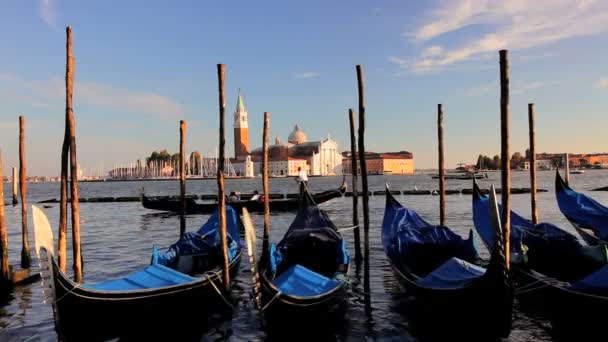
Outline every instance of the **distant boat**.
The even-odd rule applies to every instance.
[[[578,169],[573,169],[568,173],[573,174],[583,174],[584,172],[584,170]]]
[[[487,173],[486,175],[478,173],[469,173],[465,174],[461,173],[456,173],[458,174],[445,174],[445,179],[467,180],[487,178]],[[439,174],[435,174],[431,176],[434,179],[439,179]]]

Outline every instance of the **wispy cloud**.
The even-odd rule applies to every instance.
[[[56,18],[53,0],[40,0],[39,11],[40,16],[43,21],[48,25],[52,27],[56,27]]]
[[[154,116],[164,118],[173,118],[184,115],[187,111],[185,107],[176,101],[170,98],[157,93],[137,90],[113,87],[113,86],[92,81],[76,81],[74,87],[74,100],[76,105],[83,104],[119,111]],[[33,107],[49,106],[61,103],[65,96],[65,84],[63,79],[56,77],[46,80],[25,80],[14,74],[0,74],[0,84],[4,82],[11,84],[12,90],[22,94],[28,94],[25,98]]]
[[[544,45],[569,38],[608,32],[608,2],[593,0],[515,0],[506,1],[486,0],[462,0],[448,2],[432,11],[429,19],[409,36],[415,41],[423,44],[422,52],[405,65],[412,72],[424,72],[502,49],[525,49]],[[434,44],[429,47],[424,47],[426,43],[440,36],[451,33],[476,24],[476,33],[470,38],[449,47]]]
[[[499,88],[497,82],[487,82],[489,83],[485,83],[474,86],[466,90],[465,94],[468,96],[479,96],[493,92],[497,93]]]
[[[301,79],[306,79],[315,78],[319,76],[320,76],[320,74],[319,72],[307,71],[308,72],[297,73],[295,76],[296,78]]]
[[[546,82],[534,81],[536,82],[531,82],[523,84],[518,86],[516,85],[511,92],[511,94],[516,95],[525,93],[529,91],[550,86],[557,84],[556,82]]]
[[[608,88],[608,78],[600,78],[595,84],[597,87],[604,88]]]

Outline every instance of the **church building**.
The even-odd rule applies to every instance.
[[[329,136],[325,139],[317,141],[307,141],[307,137],[297,124],[289,135],[286,143],[282,143],[278,135],[274,144],[269,146],[269,177],[294,176],[298,174],[298,168],[302,168],[311,176],[338,175],[342,173],[342,156],[339,152],[337,142]],[[242,97],[239,92],[237,107],[234,116],[234,135],[235,157],[232,163],[238,175],[246,177],[254,177],[261,174],[261,164],[263,152],[261,147],[250,151],[248,136],[248,119]]]

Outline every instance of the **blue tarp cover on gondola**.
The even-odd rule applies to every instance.
[[[98,283],[86,284],[82,284],[81,287],[98,290],[109,291],[114,291],[137,290],[163,287],[176,285],[193,281],[195,278],[167,267],[157,264],[147,266],[144,270],[133,273],[121,278],[111,280]]]
[[[166,251],[158,253],[157,263],[171,267],[176,267],[177,256],[204,254],[213,251],[218,250],[221,245],[221,240],[219,228],[219,210],[216,210],[197,232],[191,232],[187,233],[178,241],[169,247]],[[236,211],[231,206],[226,206],[226,223],[229,248],[229,257],[231,261],[236,255],[240,246],[239,230],[240,224],[240,219]]]
[[[576,192],[565,185],[561,185],[563,187],[556,192],[557,201],[561,211],[568,220],[581,228],[591,229],[600,240],[608,240],[608,208],[599,203],[593,199],[583,194]],[[563,182],[560,177],[556,182]]]
[[[415,211],[402,206],[392,198],[391,202],[387,204],[384,215],[382,239],[384,248],[389,256],[399,255],[405,253],[407,249],[414,245],[439,245],[452,246],[459,252],[459,256],[465,259],[471,260],[477,258],[477,252],[472,238],[465,240],[445,226],[433,226],[420,217]]]
[[[335,288],[340,284],[337,280],[331,279],[312,271],[305,267],[300,265],[296,265],[291,267],[284,272],[272,282],[282,293],[299,296],[314,296],[328,292]]]
[[[534,244],[536,238],[559,240],[564,240],[576,247],[580,246],[577,237],[565,231],[554,225],[547,223],[541,223],[535,226],[531,221],[524,218],[511,210],[511,252],[520,252],[522,245]],[[489,208],[489,198],[484,195],[480,194],[473,197],[473,218],[475,227],[487,248],[492,250],[495,242],[495,234],[490,221]],[[502,210],[500,204],[498,209]]]
[[[447,289],[452,288],[459,288],[464,287],[485,274],[485,269],[472,264],[463,260],[452,257],[432,272],[424,277],[417,280],[417,284],[424,287],[431,288]]]
[[[584,278],[579,280],[571,285],[571,288],[579,290],[608,290],[608,264],[595,272]]]

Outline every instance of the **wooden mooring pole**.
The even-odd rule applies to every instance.
[[[13,206],[17,205],[18,203],[18,190],[17,186],[18,182],[17,168],[16,167],[12,167],[12,202]]]
[[[570,186],[569,185],[570,172],[569,157],[569,153],[565,153],[564,157],[565,161],[565,178],[566,185]]]
[[[185,161],[185,142],[186,130],[187,126],[185,120],[180,120],[180,162],[179,166],[180,170],[180,195],[181,207],[182,211],[180,219],[180,239],[185,234],[185,230],[186,226],[185,224],[186,202],[186,184]]]
[[[268,163],[269,151],[269,136],[270,116],[270,112],[264,112],[263,137],[263,155],[262,166],[263,182],[264,216],[263,250],[263,259],[266,263],[266,258],[270,257],[270,248],[269,244],[270,224],[269,193]]]
[[[370,290],[369,277],[369,196],[367,175],[367,167],[366,163],[364,139],[365,133],[365,107],[364,84],[363,65],[356,65],[358,88],[359,121],[358,134],[358,139],[359,159],[361,166],[362,192],[363,190],[362,202],[364,225],[364,291],[368,294]]]
[[[537,206],[537,190],[536,167],[535,137],[534,114],[534,104],[529,102],[528,107],[529,130],[529,134],[530,172],[531,194],[531,217],[532,221],[535,225],[539,223],[539,212]]]
[[[223,269],[223,280],[226,291],[230,289],[230,277],[229,268],[230,262],[228,253],[228,249],[226,219],[226,207],[224,191],[224,163],[225,137],[224,120],[226,103],[225,102],[225,64],[217,64],[219,95],[219,160],[217,173],[218,191],[218,195],[220,219],[220,233],[224,260]]]
[[[78,175],[79,171],[78,167],[77,158],[75,130],[75,120],[72,105],[72,95],[74,76],[74,59],[72,54],[71,33],[71,27],[67,27],[66,31],[68,38],[68,58],[67,62],[69,71],[66,80],[66,88],[71,92],[67,94],[69,101],[69,105],[66,109],[68,113],[68,120],[67,124],[70,138],[69,139],[71,192],[72,230],[73,248],[74,278],[77,283],[81,283],[83,280],[82,257],[81,252],[80,229],[79,203],[78,188]]]
[[[443,111],[442,104],[437,104],[438,115],[437,119],[438,137],[438,157],[439,179],[439,188],[440,214],[440,224],[445,226],[446,222],[445,184],[444,154],[443,126]]]
[[[61,174],[60,197],[60,215],[58,245],[58,261],[60,269],[65,273],[67,270],[67,224],[68,209],[67,205],[68,195],[68,171],[70,139],[69,123],[70,113],[72,106],[73,84],[73,66],[72,43],[71,29],[69,26],[66,30],[67,39],[66,40],[66,72],[65,76],[66,86],[66,98],[65,121],[64,141],[62,145],[61,160]]]
[[[352,186],[353,216],[354,235],[355,251],[355,261],[359,263],[362,259],[361,251],[360,234],[358,211],[358,191],[357,176],[358,172],[357,161],[357,142],[355,132],[355,117],[354,110],[351,108],[349,112],[350,140],[351,146],[351,172]]]
[[[27,193],[26,170],[25,147],[25,116],[19,116],[19,160],[20,192],[21,202],[22,234],[21,266],[22,268],[26,269],[30,267],[31,261],[29,246],[27,212]]]
[[[0,150],[0,287],[9,284],[11,280],[10,270],[8,256],[8,240],[6,222],[5,216],[4,199],[4,194],[3,190],[4,186],[3,182],[1,180],[3,175],[2,168],[2,154]]]
[[[500,50],[499,54],[500,60],[500,87],[501,91],[500,98],[501,124],[501,156],[502,204],[502,226],[504,235],[506,264],[510,269],[510,214],[511,210],[510,197],[510,148],[509,144],[510,130],[509,124],[510,118],[509,95],[509,82],[510,78],[509,73],[508,50]]]

